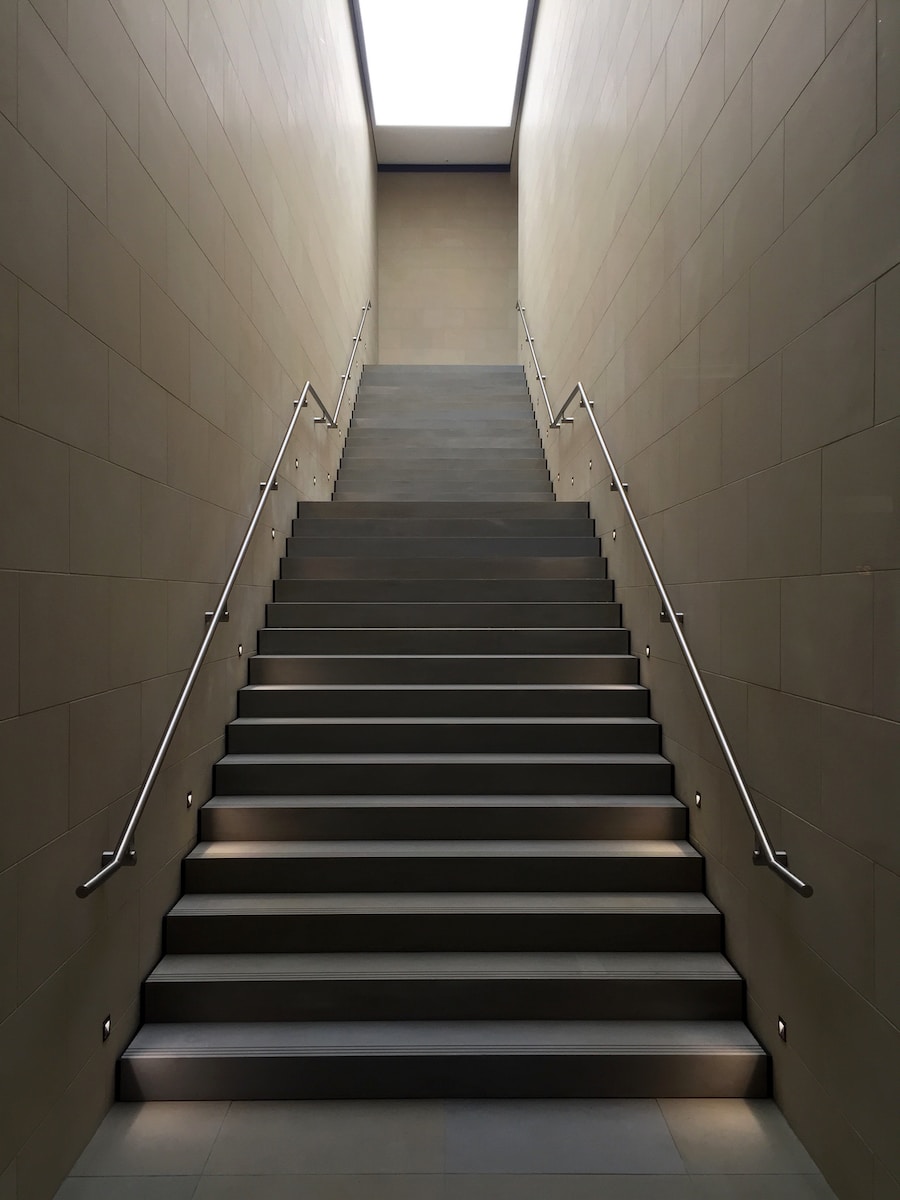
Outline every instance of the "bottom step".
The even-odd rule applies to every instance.
[[[758,1097],[768,1095],[768,1058],[747,1028],[739,1022],[390,1022],[376,1023],[145,1024],[120,1061],[119,1097],[127,1101],[240,1099],[642,1097]]]

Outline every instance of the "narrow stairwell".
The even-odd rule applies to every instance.
[[[520,368],[368,367],[365,372],[332,503],[301,505],[222,761],[216,766],[214,796],[200,812],[201,841],[184,863],[184,894],[165,920],[165,955],[144,986],[144,1025],[120,1062],[121,1099],[372,1097],[759,1096],[768,1091],[768,1059],[743,1022],[743,983],[722,954],[722,917],[703,892],[703,861],[687,841],[686,810],[672,795],[672,766],[660,755],[660,737],[585,504],[556,502]]]

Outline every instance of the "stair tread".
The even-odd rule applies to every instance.
[[[149,976],[152,981],[275,980],[334,979],[499,979],[568,978],[651,979],[739,979],[738,973],[723,955],[710,952],[545,952],[462,953],[458,952],[255,954],[167,954]]]
[[[291,915],[424,913],[429,914],[515,913],[524,915],[542,913],[595,913],[718,914],[718,910],[704,894],[699,892],[651,893],[507,893],[186,893],[175,904],[169,916]]]
[[[684,804],[675,797],[657,794],[597,795],[525,795],[503,794],[481,796],[472,794],[462,796],[444,795],[421,797],[406,795],[342,795],[312,796],[270,795],[255,793],[246,795],[213,795],[203,807],[239,808],[249,806],[302,808],[326,804],[330,807],[420,807],[425,801],[429,808],[451,807],[472,808],[532,807],[538,809],[575,807],[606,808],[644,808],[648,807],[684,809]]]
[[[239,1056],[266,1052],[283,1055],[362,1054],[407,1056],[419,1054],[502,1053],[528,1054],[589,1052],[594,1053],[728,1053],[765,1054],[760,1045],[741,1021],[527,1021],[506,1021],[258,1022],[144,1025],[124,1055],[129,1058],[167,1054],[199,1058],[212,1053]]]
[[[587,725],[602,728],[617,726],[657,727],[658,723],[653,718],[637,716],[578,716],[572,717],[492,716],[478,717],[454,716],[450,717],[409,715],[400,717],[385,716],[321,717],[294,716],[282,717],[236,717],[229,725],[252,728],[266,726],[302,727],[367,726],[403,727],[414,726],[468,726],[477,727],[490,726],[567,727]]]
[[[670,761],[661,755],[652,753],[602,753],[594,754],[578,753],[564,754],[542,753],[531,754],[515,753],[486,754],[470,753],[421,753],[355,754],[279,753],[226,754],[218,761],[220,766],[293,764],[300,765],[332,765],[336,764],[359,765],[368,763],[379,766],[404,764],[451,763],[462,765],[482,765],[502,763],[531,764],[605,765],[610,764],[671,766]]]
[[[452,840],[448,839],[410,840],[278,840],[242,840],[201,842],[186,856],[190,860],[244,859],[397,858],[417,859],[424,858],[483,859],[560,857],[602,859],[621,858],[701,858],[689,843],[672,839],[660,840],[613,839],[595,840]]]

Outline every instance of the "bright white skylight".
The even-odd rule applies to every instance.
[[[527,4],[527,0],[359,0],[376,126],[467,126],[503,127],[511,125]]]

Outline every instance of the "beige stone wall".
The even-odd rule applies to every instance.
[[[379,362],[384,363],[502,364],[516,362],[516,284],[517,270],[515,185],[508,173],[456,172],[382,172],[378,178]]]
[[[297,497],[325,498],[341,440],[304,415],[249,568],[244,571],[138,836],[138,863],[85,902],[73,894],[118,834],[237,545],[302,383],[310,376],[332,405],[361,311],[375,280],[374,173],[347,6],[327,0],[165,0],[1,0],[0,5],[0,924],[0,1195],[44,1200],[52,1194],[111,1100],[115,1059],[138,1021],[139,983],[159,955],[162,915],[178,894],[180,857],[195,837],[195,823],[247,663],[236,647],[251,651]],[[103,1045],[100,1027],[111,1013],[112,1037]]]
[[[752,837],[642,567],[584,417],[546,439],[560,497],[591,500],[676,773],[678,795],[691,805],[692,837],[707,856],[710,893],[726,912],[728,952],[748,980],[750,1022],[774,1057],[775,1095],[843,1200],[900,1196],[896,1082],[900,1074],[900,620],[900,208],[900,4],[884,0],[541,0],[520,139],[520,289],[552,395],[559,401],[579,378],[588,389],[709,683],[773,837],[817,891],[805,901],[750,863]],[[785,1045],[775,1035],[778,1014],[788,1022]]]

